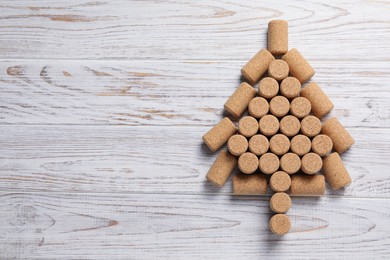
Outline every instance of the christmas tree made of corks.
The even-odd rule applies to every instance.
[[[266,194],[269,186],[274,192],[270,200],[270,208],[275,214],[270,218],[269,225],[270,231],[279,235],[287,234],[292,226],[287,213],[292,203],[289,194],[295,195],[318,196],[325,194],[325,179],[332,189],[340,189],[351,183],[351,178],[342,161],[340,155],[352,146],[355,141],[336,118],[330,118],[321,123],[321,119],[333,109],[334,105],[321,88],[313,81],[306,83],[315,74],[314,70],[297,49],[288,50],[288,22],[283,20],[274,20],[268,23],[268,49],[262,49],[242,68],[241,73],[247,81],[242,83],[225,103],[224,108],[233,118],[239,119],[237,127],[228,117],[224,118],[203,136],[203,140],[212,151],[217,151],[227,142],[227,149],[220,152],[207,174],[207,179],[215,185],[222,187],[238,164],[239,172],[233,176],[233,194],[240,195]],[[249,115],[242,116],[247,110]]]

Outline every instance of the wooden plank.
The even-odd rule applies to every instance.
[[[58,0],[50,2],[50,6],[44,1],[10,1],[1,1],[0,8],[0,53],[3,58],[60,59],[177,59],[184,60],[191,59],[212,60],[231,59],[248,60],[260,48],[265,46],[267,23],[273,19],[286,19],[290,21],[289,34],[290,46],[300,49],[309,60],[378,60],[389,59],[384,54],[390,52],[390,17],[382,14],[390,13],[389,5],[381,1],[340,1],[336,0],[299,3],[291,0],[279,4],[274,1],[220,1],[215,0],[193,1],[187,0],[167,1],[145,0],[139,1],[66,1]]]

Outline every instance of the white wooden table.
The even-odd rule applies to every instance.
[[[390,1],[282,1],[193,1],[187,0],[165,1],[86,1],[11,1],[0,1],[0,259],[315,259],[319,258],[348,259],[390,259]],[[315,80],[336,104],[332,115],[338,117],[356,139],[356,145],[342,156],[354,182],[343,192],[327,191],[326,196],[319,198],[293,198],[293,207],[288,213],[292,220],[292,232],[280,238],[270,234],[267,225],[271,213],[268,207],[269,197],[235,197],[231,195],[231,182],[219,190],[205,181],[205,176],[216,155],[209,152],[202,143],[201,136],[223,116],[223,103],[240,83],[240,69],[250,57],[266,44],[266,26],[270,19],[289,19],[290,46],[300,50],[316,70]]]

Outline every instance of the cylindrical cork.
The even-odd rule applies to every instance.
[[[334,189],[339,189],[348,185],[352,182],[351,178],[347,170],[344,165],[340,156],[337,152],[335,152],[325,157],[324,156],[323,165],[323,169],[324,175],[326,179],[330,186]]]
[[[289,174],[294,174],[299,171],[299,170],[301,167],[301,160],[299,156],[297,154],[293,153],[287,153],[283,155],[280,160],[280,166],[282,170]]]
[[[269,142],[267,138],[263,135],[259,134],[252,136],[249,141],[249,151],[258,156],[259,156],[267,152],[269,148]]]
[[[281,133],[289,137],[295,136],[300,130],[300,126],[301,128],[300,121],[294,116],[288,115],[284,117],[283,117],[280,122],[280,129]]]
[[[261,97],[254,97],[250,102],[248,107],[248,111],[250,115],[256,118],[260,118],[267,114],[269,110],[269,104],[267,100]]]
[[[291,75],[298,79],[301,83],[301,84],[307,81],[315,74],[314,70],[306,60],[298,51],[297,49],[293,48],[282,57],[282,58],[289,66]]]
[[[277,55],[285,54],[288,50],[288,22],[284,20],[273,20],[268,23],[268,35],[267,48],[272,54]]]
[[[248,147],[248,142],[246,138],[243,135],[237,134],[229,138],[227,145],[228,149],[230,153],[236,156],[239,156],[247,151]]]
[[[271,197],[270,202],[270,207],[273,212],[278,213],[286,213],[290,208],[292,204],[292,203],[291,199],[289,195],[283,192],[277,192]]]
[[[286,98],[282,96],[276,96],[270,100],[270,112],[277,117],[282,117],[286,115],[289,112],[290,108],[290,103],[287,98]]]
[[[271,98],[277,95],[279,90],[279,84],[274,78],[268,77],[264,77],[260,82],[258,87],[258,91],[260,96],[266,98]]]
[[[208,172],[206,176],[207,180],[218,186],[222,187],[226,182],[230,175],[233,169],[236,167],[237,163],[237,158],[224,149],[220,154],[219,154]]]
[[[257,120],[254,117],[250,116],[245,116],[239,120],[238,126],[238,130],[243,136],[247,137],[251,137],[257,133],[259,129],[259,124]]]
[[[333,143],[330,137],[326,135],[322,134],[315,136],[312,141],[312,148],[313,152],[314,152],[320,156],[324,156],[331,152],[331,151],[333,147]]]
[[[283,96],[290,99],[298,97],[301,90],[301,84],[298,79],[297,79],[294,77],[287,77],[281,82],[280,87],[280,91]]]
[[[266,194],[267,192],[267,180],[265,175],[256,173],[251,175],[243,174],[237,174],[233,176],[233,193],[236,195],[251,195]]]
[[[291,151],[296,154],[300,156],[302,156],[306,154],[310,151],[311,147],[311,143],[310,139],[306,136],[302,135],[295,135],[291,140]]]
[[[278,155],[282,155],[286,153],[287,153],[290,148],[290,140],[285,135],[281,134],[275,134],[270,140],[270,149],[274,154]]]
[[[266,49],[262,49],[253,57],[252,57],[250,61],[242,68],[241,72],[244,77],[253,85],[257,83],[265,72],[266,72],[270,64],[273,60],[275,60],[274,56],[268,51]]]
[[[290,190],[290,194],[297,195],[309,195],[314,196],[323,195],[325,192],[325,179],[323,175],[302,175],[296,174],[298,175],[292,175],[291,180],[292,180]]]
[[[305,135],[309,137],[313,137],[319,134],[321,130],[322,125],[320,120],[317,117],[309,115],[302,119],[301,124],[301,132]]]
[[[230,97],[224,105],[224,109],[235,118],[239,118],[246,110],[250,102],[256,95],[256,90],[251,86],[247,83],[244,82],[240,84],[240,85]]]
[[[279,121],[275,116],[271,115],[266,115],[262,117],[259,122],[259,128],[261,133],[267,136],[271,136],[277,133],[279,129]]]
[[[331,101],[328,97],[322,90],[315,82],[312,82],[308,84],[301,90],[300,96],[304,97],[310,101],[311,105],[311,109],[313,114],[320,119],[330,112],[334,107],[333,103]]]
[[[320,156],[316,154],[311,152],[304,155],[301,160],[301,168],[304,173],[309,174],[314,174],[320,171],[322,167],[323,163],[321,158]]]
[[[277,214],[272,217],[271,218],[269,222],[269,227],[271,232],[277,235],[283,235],[288,233],[291,227],[291,222],[288,216],[284,214]]]
[[[219,149],[221,147],[228,141],[231,136],[235,134],[237,130],[235,126],[231,120],[226,117],[222,120],[205,134],[202,138],[203,140],[210,149],[211,151],[215,151]]]
[[[273,191],[278,192],[282,192],[286,191],[290,188],[291,184],[291,180],[290,175],[282,171],[278,171],[274,173],[273,173],[270,179],[270,186]]]
[[[354,143],[355,142],[353,138],[341,124],[338,120],[337,118],[330,118],[329,120],[325,121],[322,127],[322,133],[328,136],[332,139],[334,149],[340,154],[344,152],[350,148]]]
[[[298,118],[303,118],[310,114],[311,108],[311,104],[309,100],[303,97],[298,97],[294,99],[293,99],[290,105],[290,113]]]
[[[279,160],[278,156],[272,153],[266,153],[262,155],[259,160],[259,168],[263,173],[267,174],[271,174],[277,171],[279,168],[280,163]]]
[[[246,152],[241,155],[238,160],[238,166],[241,172],[245,173],[246,174],[250,174],[254,173],[257,169],[258,167],[259,161],[258,157],[254,154],[249,152]]]
[[[285,79],[288,76],[289,72],[289,67],[287,63],[285,61],[281,60],[276,60],[272,61],[268,69],[268,76],[269,76],[277,80],[278,81]]]

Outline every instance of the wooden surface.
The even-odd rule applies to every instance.
[[[0,259],[341,259],[390,259],[390,254],[390,15],[390,1],[384,1],[258,1],[56,1],[0,1]],[[326,195],[320,198],[293,197],[293,208],[289,211],[292,221],[292,232],[281,238],[271,235],[266,224],[271,214],[268,208],[268,196],[232,197],[230,181],[220,190],[205,181],[205,174],[216,157],[202,144],[201,136],[224,115],[223,104],[240,82],[240,69],[259,48],[266,47],[266,26],[270,19],[289,19],[290,46],[300,50],[316,70],[315,80],[336,104],[332,115],[337,116],[356,140],[356,145],[342,156],[353,180],[353,184],[344,190],[335,192],[328,189]]]

